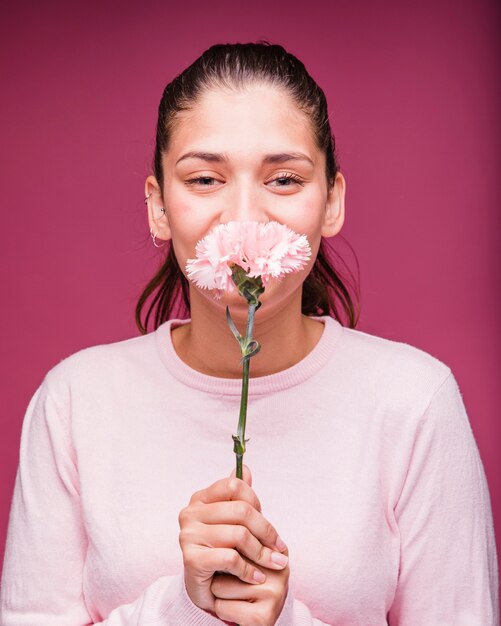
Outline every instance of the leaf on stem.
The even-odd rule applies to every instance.
[[[230,328],[235,337],[242,347],[242,345],[243,338],[240,334],[234,323],[229,310],[229,307],[226,307],[226,318]]]
[[[239,294],[246,298],[248,304],[256,307],[256,311],[261,305],[259,298],[265,290],[261,277],[262,276],[252,277],[248,277],[246,272],[242,267],[237,264],[233,264],[232,269],[232,279],[238,290]]]

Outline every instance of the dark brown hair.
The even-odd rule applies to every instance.
[[[339,167],[335,150],[335,139],[331,132],[325,95],[307,71],[303,63],[279,45],[273,45],[266,42],[241,44],[220,44],[210,47],[192,64],[166,86],[159,106],[153,167],[155,176],[162,190],[164,179],[162,156],[168,148],[173,129],[179,112],[191,109],[205,91],[215,88],[240,88],[253,82],[264,83],[286,90],[311,121],[318,147],[326,156],[326,176],[329,187],[333,185]],[[345,324],[354,329],[360,316],[359,306],[355,307],[344,278],[334,267],[330,257],[337,254],[323,237],[313,268],[303,283],[302,300],[302,313],[306,315],[331,315],[344,325],[341,310],[347,319]],[[136,323],[141,333],[146,335],[150,318],[154,312],[153,329],[172,317],[174,311],[181,316],[189,316],[190,308],[188,281],[178,265],[171,242],[167,242],[167,255],[159,270],[145,288],[138,301],[136,308]],[[151,300],[147,308],[144,324],[141,319],[142,311],[151,295]]]

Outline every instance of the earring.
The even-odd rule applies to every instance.
[[[144,201],[144,202],[146,205],[148,200],[151,196],[151,193],[150,193],[146,195]]]
[[[150,228],[150,235],[152,239],[153,245],[158,248],[159,248],[163,247],[166,243],[165,241],[164,243],[159,245],[156,241],[156,237],[158,233],[158,231],[154,234],[153,235],[153,230],[154,229]]]

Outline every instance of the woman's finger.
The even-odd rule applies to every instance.
[[[221,599],[216,597],[214,603],[214,611],[220,620],[233,622],[243,626],[247,624],[266,623],[265,621],[257,622],[256,619],[260,617],[256,615],[256,604],[252,602],[239,600],[231,600]]]
[[[200,576],[205,577],[216,572],[220,572],[233,575],[242,581],[254,585],[262,583],[266,580],[266,575],[258,568],[253,564],[244,559],[236,550],[227,548],[213,548],[215,549],[197,550],[188,551],[184,556],[184,563],[186,568],[190,568],[198,572]]]
[[[239,600],[252,601],[258,599],[260,594],[261,585],[249,585],[234,576],[225,574],[214,574],[210,588],[213,595],[217,598],[231,600]]]
[[[288,557],[281,553],[271,549],[261,544],[259,540],[251,533],[247,527],[239,525],[206,525],[203,531],[203,541],[205,545],[214,548],[235,548],[241,555],[246,557],[256,565],[275,570],[281,570],[288,564]]]
[[[244,481],[233,476],[228,478],[220,479],[205,489],[195,492],[190,499],[190,504],[194,504],[198,502],[206,504],[217,502],[226,501],[242,500],[247,502],[257,510],[261,512],[261,504],[255,493],[249,485]]]
[[[213,525],[234,525],[245,526],[263,545],[281,552],[285,550],[286,546],[271,523],[267,520],[253,507],[248,502],[242,501],[234,501],[230,502],[220,502],[200,505],[196,511],[196,520],[202,524]],[[190,526],[194,514],[193,507],[189,507],[180,512],[179,519],[181,528]]]

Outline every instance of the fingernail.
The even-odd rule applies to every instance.
[[[276,542],[276,547],[277,547],[279,551],[284,551],[287,547],[284,541],[278,535]]]
[[[273,562],[278,565],[283,567],[287,565],[288,561],[288,557],[278,552],[272,552],[271,557],[272,562]]]
[[[258,570],[254,570],[253,574],[253,578],[256,582],[261,583],[262,583],[266,580],[266,576],[262,572]]]

